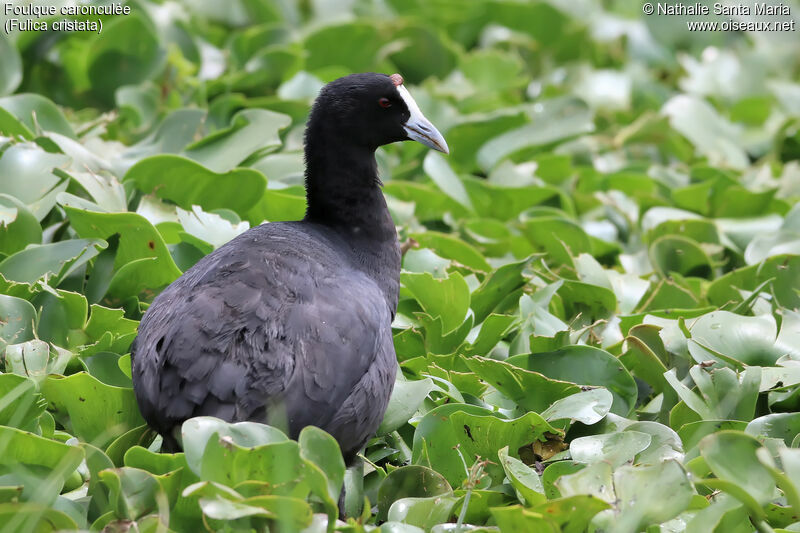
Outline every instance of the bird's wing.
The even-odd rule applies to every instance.
[[[248,256],[236,260],[220,257],[170,286],[156,299],[140,325],[134,356],[134,373],[138,375],[137,397],[144,417],[164,435],[190,416],[210,415],[229,420],[260,419],[266,406],[283,405],[291,429],[313,424],[324,427],[374,361],[383,335],[390,333],[391,316],[378,287],[366,276],[350,269],[334,268],[323,261],[311,261],[303,254],[286,250],[279,254]]]

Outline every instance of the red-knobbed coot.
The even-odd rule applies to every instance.
[[[191,417],[208,414],[229,421],[259,420],[285,428],[294,439],[305,425],[315,425],[335,436],[349,464],[381,423],[393,386],[397,364],[390,327],[397,307],[401,256],[395,227],[381,191],[374,152],[381,145],[411,139],[447,154],[446,140],[422,114],[398,75],[363,73],[340,78],[323,87],[313,106],[305,133],[307,212],[302,221],[268,223],[255,227],[206,256],[158,295],[143,317],[131,351],[134,390],[142,413],[148,424],[163,436],[165,450],[179,450],[178,436],[182,422]]]

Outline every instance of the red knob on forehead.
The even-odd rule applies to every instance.
[[[396,87],[397,86],[403,85],[404,81],[402,77],[399,73],[395,73],[390,76],[390,78]]]

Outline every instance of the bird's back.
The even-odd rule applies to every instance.
[[[396,366],[391,334],[392,310],[387,302],[385,290],[358,265],[358,257],[351,243],[334,231],[313,223],[270,223],[251,229],[201,260],[155,299],[141,322],[133,353],[133,377],[138,401],[144,417],[170,443],[172,431],[189,417],[209,414],[229,421],[256,420],[284,425],[293,437],[306,425],[318,425],[338,438],[345,454],[355,454],[379,424],[392,387]]]

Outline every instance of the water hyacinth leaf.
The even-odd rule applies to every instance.
[[[622,466],[614,472],[614,485],[617,496],[620,500],[618,505],[620,513],[616,521],[618,531],[638,531],[649,524],[666,522],[686,510],[694,494],[694,490],[685,472],[677,461],[666,461],[652,466]]]
[[[22,80],[22,62],[18,51],[5,34],[0,39],[0,53],[5,59],[0,70],[0,79],[4,80],[0,86],[0,96],[6,95],[14,92]]]
[[[465,359],[467,366],[481,378],[489,383],[504,395],[526,410],[536,412],[541,412],[543,417],[547,418],[548,407],[558,401],[580,392],[580,387],[572,383],[551,379],[539,373],[520,368],[506,362],[476,356]]]
[[[304,48],[308,54],[306,61],[306,68],[312,72],[316,69],[334,66],[340,66],[345,67],[351,72],[369,71],[373,70],[378,50],[384,40],[379,30],[374,25],[361,22],[355,22],[335,25],[330,25],[319,29],[307,36],[304,42]]]
[[[11,373],[0,374],[0,398],[4,399],[0,405],[0,425],[21,429],[27,431],[35,431],[39,416],[45,411],[46,403],[36,389],[36,385],[34,381],[23,376]]]
[[[0,294],[0,347],[4,350],[7,345],[20,343],[33,339],[33,329],[36,319],[37,314],[35,309],[31,303],[26,300],[3,294]]]
[[[345,472],[345,465],[338,442],[330,435],[324,431],[314,426],[308,426],[302,430],[298,438],[300,457],[317,468],[319,473],[324,480],[325,486],[320,496],[326,497],[329,508],[329,515],[333,521],[336,504],[344,482]]]
[[[569,346],[553,352],[517,355],[509,358],[507,362],[525,369],[541,373],[549,378],[574,382],[581,385],[603,386],[615,397],[610,411],[624,417],[633,406],[637,395],[636,383],[619,360],[603,350],[587,346]]]
[[[0,108],[0,134],[10,137],[29,140],[33,139],[34,135],[22,122],[8,111],[1,107]]]
[[[651,435],[651,441],[648,447],[637,456],[635,462],[637,464],[655,464],[670,460],[683,461],[683,445],[681,439],[677,433],[669,427],[663,424],[652,421],[639,421],[627,426],[624,431],[636,431]]]
[[[783,440],[787,446],[792,446],[792,441],[800,432],[800,413],[773,413],[753,419],[749,422],[744,430],[744,432],[757,438],[762,439],[769,437]]]
[[[458,498],[451,496],[435,496],[424,498],[402,498],[393,502],[386,516],[390,522],[400,522],[428,530],[435,525],[448,521]]]
[[[601,461],[607,462],[615,467],[619,466],[633,460],[635,456],[646,449],[650,445],[652,438],[649,434],[636,431],[626,431],[615,433],[580,437],[571,441],[570,452],[573,460],[584,463],[595,463]]]
[[[592,244],[587,234],[579,225],[572,221],[555,217],[540,217],[527,221],[524,233],[536,250],[544,250],[555,264],[572,265],[573,258],[582,253],[590,253],[592,249]]]
[[[439,256],[456,261],[470,268],[483,272],[488,272],[493,271],[491,267],[483,256],[479,251],[469,244],[448,234],[431,231],[425,231],[427,232],[411,234],[410,237],[419,243],[422,248],[429,248],[436,252]]]
[[[123,277],[112,281],[108,292],[117,296],[137,295],[141,290],[161,287],[171,282],[182,274],[174,262],[159,232],[143,217],[135,213],[104,213],[71,207],[68,199],[62,197],[62,202],[73,227],[80,236],[87,238],[101,238],[106,239],[115,234],[119,234],[119,245],[113,267],[117,273],[125,266],[134,261],[146,259],[141,268],[146,277]]]
[[[276,221],[299,220],[305,215],[307,205],[305,196],[294,191],[285,189],[279,191],[271,190],[267,190],[263,195],[258,203],[247,213],[247,219],[253,225],[257,225],[264,221]]]
[[[50,360],[50,347],[47,343],[37,339],[33,339],[24,343],[8,345],[5,351],[5,369],[18,375],[32,378],[35,381],[40,381],[46,377]]]
[[[552,143],[582,134],[588,133],[594,130],[594,125],[591,113],[582,102],[575,100],[552,100],[532,117],[532,122],[519,128],[508,131],[492,139],[480,147],[476,155],[479,164],[485,171],[490,169],[507,157],[526,148],[545,146]]]
[[[594,320],[609,318],[616,309],[616,297],[613,291],[601,286],[570,280],[564,280],[558,291],[564,303],[565,311],[571,315],[585,315]]]
[[[518,459],[510,456],[509,455],[507,446],[498,451],[498,457],[504,470],[506,475],[517,493],[518,497],[522,503],[531,506],[542,503],[546,500],[541,479],[535,471]]]
[[[521,289],[526,282],[526,278],[523,273],[525,269],[531,262],[533,258],[529,257],[519,261],[510,263],[502,266],[487,276],[478,288],[473,291],[470,300],[470,306],[475,314],[476,322],[482,323],[491,312],[501,312],[506,311],[498,308],[504,300]]]
[[[58,190],[64,180],[53,173],[53,169],[64,166],[69,162],[69,158],[61,154],[53,154],[46,152],[33,143],[20,143],[7,148],[0,156],[0,192],[14,197],[25,204],[38,220],[42,220],[52,208],[55,203],[55,197],[53,193]]]
[[[458,272],[454,272],[444,279],[437,279],[428,273],[401,273],[401,282],[403,286],[410,290],[425,311],[433,318],[441,317],[443,330],[443,334],[450,333],[463,323],[469,309],[470,301],[469,288],[463,277]]]
[[[66,240],[48,244],[32,245],[4,259],[0,264],[0,273],[8,280],[31,283],[42,277],[47,276],[50,284],[56,286],[74,271],[98,255],[108,245],[104,240],[87,238]]]
[[[741,146],[740,131],[737,127],[721,117],[711,105],[696,97],[685,95],[680,95],[674,97],[667,102],[662,110],[665,115],[669,117],[671,126],[690,140],[700,154],[707,156],[711,163],[737,169],[741,169],[747,166],[747,157]]]
[[[490,314],[480,325],[480,330],[475,339],[469,346],[465,348],[464,355],[488,355],[496,345],[507,335],[512,332],[519,321],[517,317],[512,315],[496,314]]]
[[[0,506],[0,521],[8,527],[21,531],[39,531],[48,532],[78,530],[79,526],[70,516],[63,512],[39,503],[27,502],[2,502]]]
[[[426,173],[443,192],[472,212],[473,208],[471,201],[463,184],[459,178],[449,165],[443,156],[431,150],[426,157],[424,163],[424,169]]]
[[[137,143],[130,146],[124,151],[114,166],[115,174],[122,177],[132,165],[143,158],[163,154],[178,154],[201,134],[207,117],[207,112],[201,109],[179,109],[167,115],[149,135]]]
[[[377,431],[378,435],[388,434],[397,429],[408,421],[418,410],[429,393],[438,388],[429,377],[422,380],[408,380],[403,376],[402,372],[398,372],[393,390],[383,419]]]
[[[244,217],[250,209],[258,203],[266,188],[266,180],[260,172],[250,169],[236,169],[223,172],[215,172],[190,159],[175,155],[165,154],[146,158],[133,165],[125,175],[125,181],[133,181],[139,189],[146,193],[152,192],[158,197],[172,201],[184,209],[191,210],[193,205],[198,205],[206,211],[222,208],[230,209]]]
[[[204,514],[211,519],[215,527],[223,527],[228,521],[246,517],[258,517],[267,518],[280,524],[288,530],[298,531],[309,525],[312,519],[312,511],[309,505],[302,499],[268,495],[249,498],[239,501],[227,499],[217,496],[213,498],[200,498],[198,503]]]
[[[391,471],[381,483],[378,492],[378,517],[386,517],[389,510],[393,503],[403,498],[424,498],[452,494],[452,490],[445,478],[432,469],[418,465],[410,465]]]
[[[115,101],[120,111],[120,115],[125,119],[130,121],[137,130],[145,130],[156,121],[159,101],[159,92],[155,84],[149,83],[144,84],[123,86],[117,89],[115,93]]]
[[[613,487],[613,470],[611,464],[606,462],[598,462],[588,465],[582,469],[575,472],[562,475],[556,479],[554,485],[563,497],[568,497],[578,495],[587,495],[608,503],[614,503],[616,499]]]
[[[559,498],[534,506],[532,510],[550,518],[557,522],[563,533],[577,533],[585,531],[594,516],[598,513],[610,507],[606,502],[588,495],[578,495],[564,498]]]
[[[27,93],[7,96],[0,98],[0,107],[10,113],[22,122],[30,132],[38,133],[42,130],[58,133],[71,138],[75,138],[75,133],[60,108],[49,99],[39,94]]]
[[[696,361],[717,360],[724,364],[728,363],[714,354],[723,354],[744,364],[758,366],[771,366],[785,352],[775,345],[777,334],[777,326],[774,319],[771,315],[756,316],[752,317],[737,315],[727,311],[716,311],[704,315],[689,324],[692,340],[689,344],[689,350]]]
[[[114,94],[119,87],[136,84],[146,80],[157,74],[163,63],[165,54],[161,48],[153,26],[142,16],[132,12],[129,16],[114,18],[107,23],[103,38],[97,37],[90,49],[87,61],[88,76],[94,93],[100,98],[109,103],[113,102]]]
[[[508,506],[510,507],[491,508],[492,515],[499,527],[501,532],[505,533],[509,533],[517,531],[534,531],[546,533],[556,533],[560,530],[558,524],[553,520],[540,513],[528,510],[520,506]]]
[[[237,236],[249,229],[249,223],[245,221],[234,224],[218,214],[205,212],[197,206],[193,206],[190,212],[177,208],[177,214],[180,222],[185,232],[180,233],[183,240],[203,251],[209,251],[218,248]],[[206,245],[210,245],[211,249],[206,250]]]
[[[551,420],[568,419],[575,420],[587,425],[595,424],[604,418],[610,411],[613,400],[612,394],[604,388],[598,388],[576,393],[556,401],[540,414],[546,419]]]
[[[760,505],[764,505],[771,500],[775,489],[775,483],[768,471],[757,459],[756,452],[762,445],[753,437],[744,433],[729,430],[715,433],[704,438],[699,444],[700,453],[718,479],[739,487]],[[733,494],[735,498],[740,494]]]
[[[0,465],[40,465],[51,470],[52,480],[59,491],[66,478],[78,467],[85,456],[81,448],[38,436],[32,433],[5,426],[0,426],[0,443],[2,447],[2,454],[0,454]]]
[[[726,419],[749,420],[754,416],[761,378],[761,369],[757,367],[748,367],[738,375],[728,368],[715,369],[709,372],[696,365],[690,369],[690,374],[708,407],[714,412],[717,419]]]
[[[291,123],[290,118],[284,114],[262,109],[245,109],[234,115],[228,128],[219,130],[186,147],[182,154],[217,173],[225,173],[240,165],[251,156],[275,149],[281,144],[279,133]]]
[[[0,253],[10,255],[24,248],[29,244],[40,244],[42,239],[42,229],[37,219],[25,205],[15,197],[5,194],[0,194]]]
[[[688,238],[675,236],[666,236],[656,239],[650,246],[650,258],[653,264],[662,275],[667,275],[673,271],[685,276],[706,277],[710,275],[713,270],[713,265],[711,260],[699,244]]]
[[[437,471],[445,477],[451,486],[460,486],[467,476],[467,468],[475,462],[477,456],[497,461],[497,450],[507,444],[511,450],[517,450],[523,445],[542,439],[545,433],[557,434],[560,432],[535,413],[528,413],[522,417],[512,420],[507,420],[500,418],[487,409],[466,404],[447,404],[438,407],[425,415],[420,421],[414,434],[412,462],[419,464],[423,457],[423,448],[428,458]],[[487,472],[494,478],[499,478],[504,475],[502,469],[495,465],[486,466]]]
[[[403,47],[389,56],[392,62],[409,82],[416,84],[431,76],[445,77],[453,68],[457,57],[450,42],[444,38],[443,33],[435,30],[427,25],[416,25],[408,24],[398,30],[394,35],[395,40],[393,44]]]
[[[84,371],[66,377],[51,375],[41,383],[41,392],[47,400],[50,409],[56,418],[68,427],[82,440],[103,449],[117,437],[132,429],[144,424],[132,389],[108,386]]]
[[[231,486],[250,481],[262,482],[271,489],[267,493],[277,495],[291,495],[303,498],[312,490],[325,500],[329,513],[333,513],[327,483],[316,466],[311,471],[307,471],[309,464],[301,457],[298,442],[288,440],[279,430],[266,425],[252,422],[228,423],[212,417],[196,417],[185,422],[182,427],[182,436],[188,465],[200,478]]]
[[[401,522],[387,521],[382,524],[379,531],[382,533],[425,533],[425,530],[419,527]],[[324,531],[321,528],[320,531]]]
[[[117,516],[131,520],[136,520],[150,514],[159,514],[164,522],[168,522],[168,504],[167,497],[157,479],[148,472],[128,467],[104,470],[99,473],[100,480],[108,489],[111,503]]]

